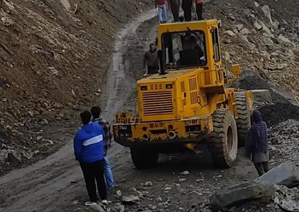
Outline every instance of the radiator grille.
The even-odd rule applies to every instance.
[[[159,91],[155,92],[143,92],[142,96],[143,100],[143,108],[144,116],[166,115],[170,115],[173,114],[173,110],[172,93],[171,91]]]

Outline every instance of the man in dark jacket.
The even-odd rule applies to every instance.
[[[154,74],[158,73],[159,67],[159,62],[157,50],[154,44],[150,44],[149,49],[149,50],[145,52],[143,60],[143,66],[145,69],[147,65],[146,73],[144,74]]]
[[[104,178],[104,148],[103,144],[104,138],[104,133],[102,127],[97,123],[91,123],[91,113],[88,111],[83,111],[80,115],[83,125],[80,129],[75,136],[74,141],[74,151],[76,159],[79,161],[85,180],[90,202],[86,202],[85,205],[96,205],[97,203],[96,185],[95,182],[97,182],[98,190],[103,204],[108,204],[107,199],[106,185]]]
[[[248,138],[245,146],[247,155],[249,156],[254,164],[257,171],[259,175],[260,176],[264,174],[269,171],[269,167],[268,163],[269,159],[268,145],[267,136],[267,125],[262,119],[261,113],[257,110],[254,110],[253,115],[252,117],[254,122],[248,133]]]

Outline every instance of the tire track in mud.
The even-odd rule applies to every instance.
[[[67,204],[76,197],[84,185],[82,174],[78,164],[74,159],[73,154],[72,142],[70,141],[55,153],[44,160],[40,161],[33,165],[23,169],[15,170],[8,174],[0,178],[0,211],[10,212],[53,211],[59,211],[59,206]],[[132,95],[133,90],[136,85],[136,80],[133,75],[128,75],[125,71],[125,66],[124,55],[127,51],[128,47],[128,42],[135,37],[136,31],[141,24],[146,21],[153,18],[156,14],[156,10],[152,10],[139,16],[120,32],[116,40],[111,67],[108,73],[108,78],[106,86],[103,91],[106,95],[102,95],[102,101],[106,106],[103,115],[106,119],[111,121],[115,115]],[[114,157],[124,149],[116,144],[110,151],[110,156],[112,159],[112,164],[115,159]],[[116,166],[122,168],[121,163],[127,160],[122,160],[117,162]]]

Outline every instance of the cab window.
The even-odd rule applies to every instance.
[[[213,47],[213,53],[214,51],[213,57],[215,61],[215,62],[219,62],[220,60],[220,50],[219,41],[218,34],[218,30],[219,29],[215,28],[211,30],[212,35]]]
[[[191,67],[204,66],[207,64],[205,46],[205,35],[203,31],[190,31],[183,32],[178,32],[164,33],[162,36],[162,47],[164,51],[165,57],[166,68],[171,69],[177,69],[185,67]]]

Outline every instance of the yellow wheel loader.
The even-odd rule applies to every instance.
[[[158,52],[160,63],[160,73],[149,76],[137,82],[138,112],[135,116],[120,112],[116,117],[116,122],[113,126],[114,136],[116,142],[131,149],[131,155],[134,165],[138,168],[149,168],[155,166],[158,161],[159,154],[194,149],[198,144],[207,143],[214,163],[218,167],[227,168],[233,165],[237,157],[238,145],[243,145],[250,126],[250,113],[253,103],[251,91],[241,92],[233,88],[227,88],[226,85],[229,81],[225,73],[220,54],[219,31],[219,24],[217,20],[200,21],[162,24],[158,26]],[[236,77],[240,75],[240,69],[239,65],[233,65],[232,70]]]

